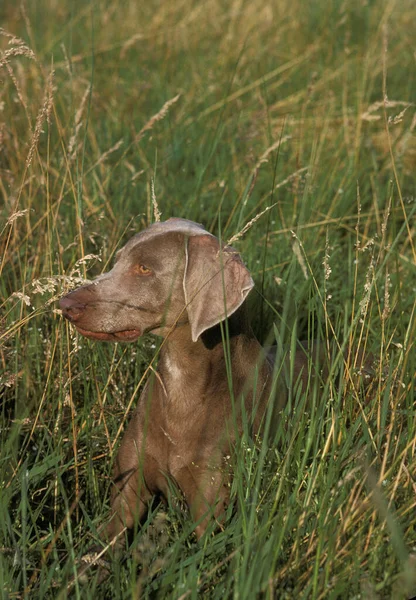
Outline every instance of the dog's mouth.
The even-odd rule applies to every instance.
[[[141,331],[137,329],[125,330],[114,332],[98,332],[87,330],[75,325],[78,332],[89,339],[101,341],[109,341],[118,342],[116,341],[124,342],[122,341],[129,342],[134,341],[140,337]]]

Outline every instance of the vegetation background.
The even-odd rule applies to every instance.
[[[1,598],[409,598],[416,595],[415,238],[416,189],[415,40],[416,5],[413,0],[330,0],[323,2],[243,0],[148,0],[33,0],[1,3],[0,58],[1,331],[0,590]],[[78,337],[58,313],[57,301],[62,293],[107,269],[117,248],[153,220],[152,197],[156,197],[164,220],[172,215],[193,219],[228,240],[259,216],[236,242],[258,285],[251,299],[254,328],[262,341],[273,335],[291,345],[298,338],[321,337],[335,367],[322,390],[316,390],[311,412],[303,410],[302,398],[290,419],[286,413],[274,446],[244,438],[234,457],[237,473],[232,492],[235,502],[223,530],[196,543],[190,522],[174,501],[167,507],[155,505],[122,561],[113,562],[111,576],[99,587],[93,568],[83,584],[77,577],[78,560],[94,540],[108,510],[111,467],[120,436],[159,341],[149,337],[129,346],[93,343]],[[371,350],[375,357],[371,384],[363,391],[354,375],[357,349]],[[350,345],[355,349],[343,360],[341,352]]]

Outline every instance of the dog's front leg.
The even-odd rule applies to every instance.
[[[215,469],[208,466],[198,465],[193,465],[181,468],[175,477],[177,483],[183,493],[191,514],[192,518],[196,525],[195,532],[198,539],[201,538],[211,523],[215,522],[216,526],[221,527],[225,514],[225,510],[229,500],[229,477],[219,469]]]

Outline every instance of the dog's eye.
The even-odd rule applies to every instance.
[[[149,275],[152,273],[152,270],[144,265],[135,265],[133,268],[133,270],[135,274],[144,276]]]

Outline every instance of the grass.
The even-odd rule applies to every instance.
[[[370,598],[409,598],[416,595],[415,244],[415,91],[413,27],[416,9],[412,0],[304,3],[299,0],[264,3],[259,1],[95,2],[40,0],[1,8],[0,71],[1,317],[0,589],[3,598]],[[114,563],[111,577],[99,588],[94,573],[68,590],[67,583],[107,514],[112,463],[129,407],[139,396],[138,384],[156,351],[158,341],[149,337],[129,346],[97,344],[78,337],[56,311],[60,294],[107,269],[117,248],[153,219],[152,196],[156,196],[163,219],[176,215],[196,220],[228,240],[239,233],[247,223],[269,207],[235,243],[253,274],[257,286],[249,300],[258,337],[295,345],[296,339],[321,338],[335,368],[322,390],[314,390],[311,410],[306,411],[301,396],[283,416],[273,444],[244,437],[235,453],[234,506],[223,530],[196,543],[190,522],[176,504],[154,507],[122,562]],[[370,350],[376,358],[372,386],[362,391],[353,374],[357,348]],[[349,344],[355,349],[344,363],[339,352]]]

